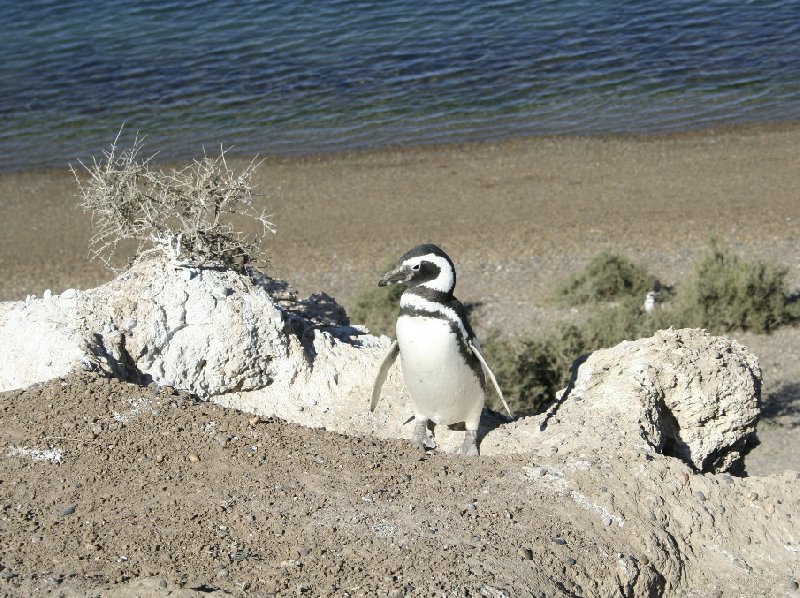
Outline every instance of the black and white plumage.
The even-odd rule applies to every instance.
[[[415,247],[400,258],[396,267],[381,278],[378,285],[403,284],[407,288],[402,294],[396,328],[397,338],[381,365],[375,381],[370,409],[374,410],[389,369],[399,354],[402,372],[415,413],[415,429],[411,442],[423,448],[428,445],[427,421],[447,425],[464,422],[466,430],[464,442],[458,452],[477,456],[477,432],[485,399],[485,379],[490,378],[507,411],[507,406],[495,379],[480,351],[480,346],[469,324],[464,307],[453,295],[456,282],[455,268],[446,253],[433,243]]]

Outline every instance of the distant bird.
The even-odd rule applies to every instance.
[[[511,414],[495,378],[480,351],[480,346],[469,324],[464,307],[453,295],[456,282],[454,264],[444,251],[434,244],[424,244],[411,249],[400,258],[395,268],[384,275],[377,285],[403,284],[406,288],[401,297],[399,316],[396,325],[396,339],[382,362],[374,384],[370,410],[374,411],[389,369],[399,354],[404,379],[414,409],[415,425],[411,440],[415,446],[424,449],[431,445],[427,432],[428,421],[445,425],[464,422],[466,430],[463,442],[457,453],[478,456],[477,433],[485,398],[485,376],[489,377],[506,409]]]
[[[648,313],[654,311],[656,305],[657,299],[658,294],[654,291],[649,291],[646,295],[645,301],[643,307],[644,311]]]

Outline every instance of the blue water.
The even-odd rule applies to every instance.
[[[179,1],[0,0],[0,171],[59,165],[96,155],[112,141],[121,125],[147,137],[146,148],[167,157],[186,157],[232,145],[238,153],[301,154],[333,150],[555,134],[648,133],[695,129],[725,124],[800,120],[800,4],[797,0],[737,1],[654,0],[641,2],[408,0],[365,2],[338,0],[261,2],[253,0]]]

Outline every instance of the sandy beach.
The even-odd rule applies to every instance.
[[[547,287],[602,249],[616,250],[643,264],[667,282],[678,281],[690,258],[714,238],[746,254],[772,259],[789,268],[793,285],[800,281],[800,254],[796,250],[800,180],[800,127],[747,128],[678,135],[636,138],[537,138],[486,144],[429,147],[291,158],[266,157],[254,178],[278,232],[268,240],[272,275],[290,280],[303,294],[323,290],[346,302],[398,255],[416,243],[434,241],[447,250],[459,266],[459,294],[463,301],[481,301],[489,310],[503,310],[508,301],[536,301]],[[0,225],[0,300],[18,299],[50,288],[55,292],[71,287],[86,288],[112,278],[112,274],[86,258],[91,228],[90,216],[76,207],[77,187],[70,173],[62,170],[0,174],[0,197],[5,213]]]
[[[0,593],[122,596],[277,595],[428,595],[469,590],[480,595],[526,595],[538,588],[543,594],[609,595],[621,531],[600,524],[568,500],[539,493],[526,499],[532,463],[561,463],[568,455],[528,455],[460,461],[438,452],[423,458],[404,442],[349,437],[272,420],[261,421],[156,385],[145,387],[83,373],[0,395],[5,446],[30,447],[49,442],[66,447],[58,465],[7,454],[7,475],[0,482],[4,522],[0,529]],[[786,267],[791,288],[800,287],[800,252],[797,247],[800,174],[800,125],[641,138],[540,138],[485,144],[389,150],[295,158],[266,158],[254,180],[278,232],[269,242],[271,276],[288,280],[304,295],[325,290],[346,306],[400,254],[418,242],[437,242],[453,257],[459,273],[458,298],[478,305],[481,327],[514,334],[553,317],[570,317],[547,301],[549,289],[604,248],[623,253],[669,283],[679,282],[712,237],[745,256],[771,260]],[[76,206],[77,185],[67,170],[0,174],[0,301],[99,285],[115,275],[86,257],[92,219]],[[669,486],[688,503],[722,487],[731,507],[751,509],[760,495],[775,517],[791,518],[789,502],[772,505],[770,492],[793,484],[800,461],[800,329],[792,325],[769,335],[733,334],[758,356],[764,377],[764,411],[757,432],[762,443],[745,460],[751,477],[777,473],[784,477],[751,478],[759,493],[740,490],[740,481],[700,474]],[[746,586],[720,580],[713,564],[682,581],[678,573],[665,595],[684,595],[684,589],[763,595],[798,590],[798,579],[780,571],[782,587],[764,589],[763,578],[753,573]],[[143,401],[160,408],[122,423],[111,417]],[[710,517],[709,538],[718,536],[722,511]],[[627,458],[613,458],[613,477],[627,471]],[[630,512],[653,513],[645,499]],[[487,588],[507,588],[507,594],[486,594]],[[634,494],[606,482],[621,497]],[[638,535],[636,520],[624,532]]]
[[[458,298],[479,305],[479,332],[494,328],[512,336],[553,320],[553,306],[546,301],[551,288],[605,248],[618,252],[641,264],[667,284],[678,283],[712,238],[748,257],[771,260],[787,268],[790,288],[800,288],[800,251],[797,244],[800,222],[800,125],[737,128],[665,136],[589,138],[531,138],[494,143],[437,146],[322,155],[299,158],[265,157],[253,180],[278,232],[267,240],[271,264],[266,272],[293,284],[302,296],[324,290],[346,307],[404,251],[421,242],[436,242],[452,256],[458,269]],[[90,288],[114,277],[100,262],[87,259],[92,217],[77,207],[77,185],[67,169],[0,174],[0,200],[4,208],[0,231],[0,300],[17,300],[49,289]],[[764,370],[765,398],[800,381],[800,333],[793,327],[769,336],[736,334],[746,345],[756,347]],[[233,159],[234,168],[243,169],[249,160]]]

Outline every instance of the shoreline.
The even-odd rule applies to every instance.
[[[327,159],[356,158],[360,156],[374,154],[393,154],[442,151],[448,148],[458,148],[464,150],[489,145],[509,145],[541,142],[574,141],[628,141],[632,142],[665,141],[731,134],[749,135],[800,131],[800,119],[793,120],[714,124],[697,128],[633,133],[629,132],[575,133],[528,135],[503,135],[496,138],[486,138],[469,140],[433,141],[425,143],[393,144],[389,143],[372,146],[348,147],[279,153],[267,153],[237,152],[235,143],[225,152],[231,161],[238,162],[264,158],[281,162],[310,161],[323,161]],[[56,173],[69,172],[70,165],[80,166],[76,158],[65,161],[63,166],[47,165],[32,165],[28,167],[3,170],[0,166],[0,176],[34,174],[45,175]],[[155,155],[152,163],[158,167],[164,168],[188,163],[200,155],[190,156],[168,156],[162,159]],[[109,139],[109,144],[96,148],[95,157],[99,157],[113,139]],[[150,148],[145,134],[144,149],[157,152],[159,148]],[[215,149],[207,153],[212,156],[219,152]],[[144,151],[144,155],[149,155],[148,151]]]

